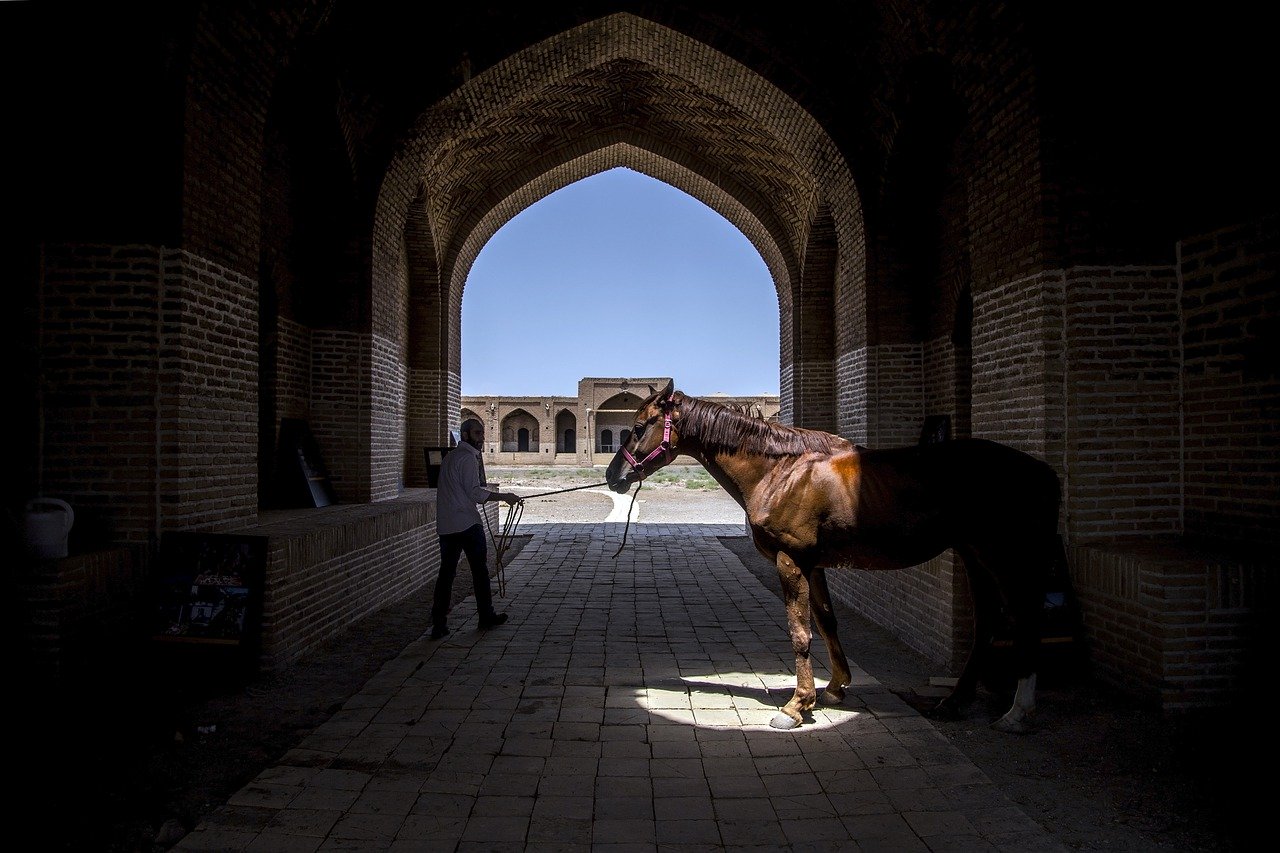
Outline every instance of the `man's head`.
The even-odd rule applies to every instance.
[[[482,449],[484,437],[484,428],[482,423],[478,419],[470,418],[461,423],[460,428],[460,434],[463,441],[471,445],[477,449]]]

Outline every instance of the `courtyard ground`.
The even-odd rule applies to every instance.
[[[275,676],[244,677],[229,673],[194,681],[153,661],[105,666],[74,695],[43,693],[22,697],[13,750],[19,824],[14,834],[48,850],[161,851],[330,716],[389,660],[429,629],[429,589],[357,624],[323,648]],[[1255,773],[1267,774],[1274,738],[1256,707],[1169,717],[1083,675],[1041,684],[1038,729],[1018,738],[992,731],[988,724],[1006,709],[1006,698],[982,691],[964,719],[933,724],[1030,816],[1072,850],[1230,851],[1260,849],[1266,840],[1265,782],[1253,783]],[[926,691],[929,678],[943,673],[888,633],[841,606],[839,613],[841,637],[851,658],[888,688],[909,700]],[[702,487],[699,473],[691,470],[686,477],[648,484],[639,492],[637,524],[672,522],[740,523],[742,511],[720,490]],[[583,490],[526,502],[521,525],[599,520],[616,505],[610,495]],[[490,471],[490,479],[525,495],[590,483],[588,478]],[[744,580],[778,591],[774,570],[755,551],[745,533],[720,540],[742,561]],[[470,594],[468,573],[461,571],[454,592],[459,601]],[[517,526],[508,559],[528,540]]]

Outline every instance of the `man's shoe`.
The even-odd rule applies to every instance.
[[[488,617],[479,619],[479,628],[482,630],[487,630],[501,625],[507,622],[508,617],[505,613],[499,614],[495,613]]]
[[[446,626],[442,625],[437,625],[432,628],[430,636],[431,640],[437,640],[447,636],[450,632]]]

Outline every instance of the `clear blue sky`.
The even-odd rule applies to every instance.
[[[466,282],[462,306],[462,394],[576,396],[578,379],[590,376],[670,376],[688,394],[775,395],[779,392],[779,330],[777,292],[759,253],[725,218],[683,192],[632,170],[617,168],[580,181],[536,202],[505,224],[481,250]]]

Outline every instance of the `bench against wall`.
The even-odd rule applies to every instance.
[[[1267,685],[1274,660],[1263,659],[1262,649],[1275,647],[1267,638],[1276,605],[1274,574],[1268,567],[1236,556],[1196,548],[1178,541],[1161,542],[1116,540],[1072,544],[1068,550],[1073,582],[1081,607],[1091,661],[1096,675],[1169,711],[1226,704],[1245,696],[1256,696]]]
[[[400,497],[382,502],[261,513],[256,524],[211,532],[267,537],[268,543],[264,592],[260,668],[267,673],[280,670],[363,619],[433,584],[439,570],[439,551],[435,521],[435,489],[408,489]],[[17,576],[13,624],[27,652],[22,658],[40,680],[58,680],[75,674],[107,649],[149,635],[148,586],[150,560],[136,548],[119,547],[33,564]],[[492,502],[483,507],[496,531],[498,505]],[[430,614],[425,611],[421,619],[425,632]]]

